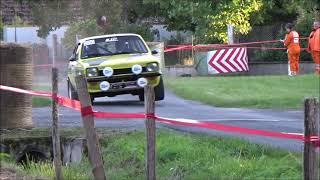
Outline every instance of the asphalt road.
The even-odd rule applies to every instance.
[[[170,92],[166,90],[166,97],[164,101],[156,102],[156,113],[158,116],[172,118],[181,118],[220,123],[244,127],[261,129],[294,133],[303,133],[303,112],[295,110],[261,109],[231,108],[220,108],[207,105],[197,102],[183,99],[176,96]],[[157,127],[162,128],[168,128],[184,132],[199,133],[215,136],[230,136],[242,138],[256,143],[267,144],[271,146],[298,151],[304,150],[302,142],[298,140],[294,140],[274,138],[255,135],[248,135],[222,132],[208,129],[171,125],[161,123],[157,123]],[[115,112],[144,112],[144,104],[138,101],[138,96],[124,95],[111,98],[96,98],[94,105],[93,110]],[[96,119],[96,127],[104,127],[124,129],[144,129],[144,119]],[[82,127],[81,118],[79,112],[62,106],[59,110],[60,118],[60,126],[65,127]],[[34,122],[37,127],[47,127],[51,126],[51,111],[50,107],[44,107],[42,108],[33,108],[33,118]],[[61,84],[59,94],[66,95],[66,89],[64,84]]]

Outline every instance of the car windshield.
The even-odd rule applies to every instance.
[[[128,54],[143,53],[147,53],[148,51],[145,45],[141,39],[137,36],[116,36],[112,37],[102,38],[88,40],[83,43],[82,50],[81,59],[89,58],[103,56],[107,56],[119,54]]]

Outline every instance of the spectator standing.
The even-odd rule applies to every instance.
[[[288,60],[288,75],[290,76],[294,76],[298,74],[299,72],[299,63],[300,51],[300,47],[299,34],[294,30],[293,29],[293,25],[290,23],[289,23],[285,26],[287,33],[284,40],[281,40],[287,48]]]
[[[320,22],[318,21],[314,21],[313,25],[313,29],[310,34],[308,40],[308,46],[307,50],[310,54],[311,53],[313,60],[315,64],[315,74],[316,74],[320,75]]]

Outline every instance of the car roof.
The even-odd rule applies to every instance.
[[[79,40],[79,43],[83,43],[85,41],[93,39],[105,38],[109,37],[122,36],[137,36],[141,37],[137,34],[130,33],[126,33],[124,34],[110,34],[106,35],[94,36],[84,38]]]

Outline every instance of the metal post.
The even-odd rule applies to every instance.
[[[52,59],[53,57],[52,62],[52,66],[55,67],[56,65],[57,51],[57,36],[58,35],[54,34],[52,36],[52,41],[53,45],[52,43],[53,47],[51,48],[53,48],[52,55]]]
[[[227,26],[228,43],[229,45],[232,44],[234,44],[234,40],[233,29],[233,25],[229,24]]]

